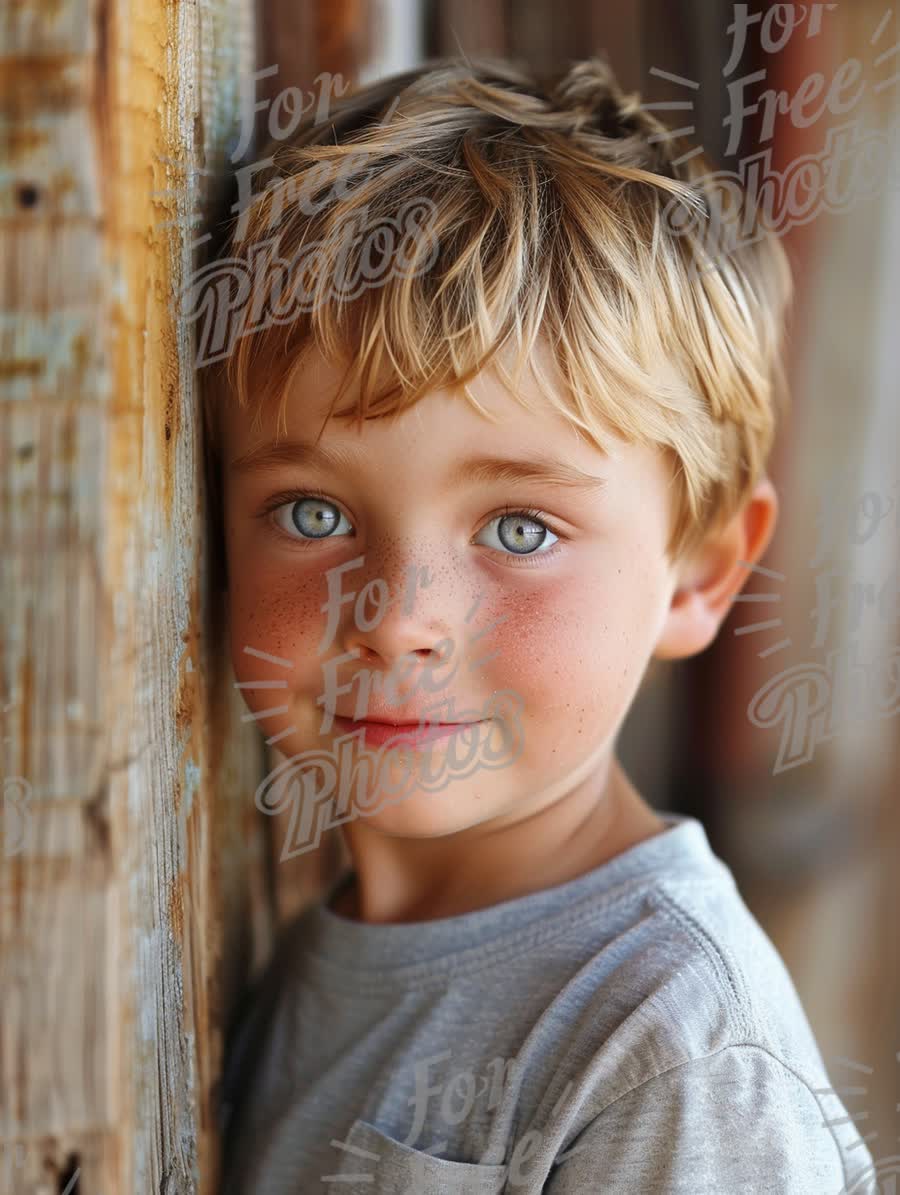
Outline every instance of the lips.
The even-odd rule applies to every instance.
[[[423,719],[428,720],[425,712],[418,717],[402,718],[378,717],[369,717],[362,719],[357,719],[347,715],[343,715],[335,711],[332,716],[346,722],[351,722],[357,725],[370,724],[397,727],[417,727],[422,723]],[[467,721],[455,722],[445,722],[429,721],[429,725],[438,725],[455,726],[471,724]]]
[[[447,722],[391,721],[370,718],[358,720],[334,714],[334,727],[339,734],[344,735],[360,732],[366,745],[380,746],[388,742],[394,742],[398,745],[415,746],[450,737],[470,726],[480,724],[480,720],[473,720],[456,723]]]

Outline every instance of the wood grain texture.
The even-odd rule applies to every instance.
[[[251,797],[261,766],[258,738],[240,726],[240,704],[230,687],[208,579],[192,330],[173,302],[198,256],[189,243],[226,165],[222,148],[235,123],[239,82],[253,58],[251,14],[246,0],[62,0],[54,4],[4,6],[0,34],[0,117],[10,176],[0,211],[3,269],[0,326],[0,598],[0,778],[4,783],[0,889],[0,1192],[21,1195],[61,1192],[76,1175],[80,1194],[212,1192],[216,1182],[215,1085],[221,1065],[223,1022],[252,952],[250,929],[264,920],[253,864],[263,859]]]

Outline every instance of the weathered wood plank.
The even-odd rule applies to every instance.
[[[0,19],[0,127],[13,180],[0,215],[3,278],[0,296],[0,568],[0,779],[4,783],[0,879],[0,1193],[60,1192],[77,1172],[79,1192],[210,1192],[216,1189],[217,1138],[212,1102],[222,1056],[221,1027],[251,956],[250,928],[266,922],[253,865],[263,859],[252,794],[262,765],[258,737],[240,725],[239,703],[229,685],[220,621],[209,615],[221,596],[210,589],[192,331],[171,303],[196,263],[194,217],[209,209],[224,168],[223,147],[236,126],[240,81],[253,62],[252,8],[247,1],[71,0],[50,6],[9,6]]]

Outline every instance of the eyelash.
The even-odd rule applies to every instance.
[[[516,566],[533,566],[535,560],[547,560],[556,555],[566,538],[547,518],[546,513],[537,508],[515,507],[507,505],[502,511],[485,522],[482,529],[499,520],[510,516],[519,515],[539,522],[557,538],[557,542],[545,551],[518,555],[511,552],[500,553],[497,549],[490,549],[506,560],[512,560]],[[267,517],[282,506],[308,498],[318,499],[340,508],[333,498],[320,491],[313,489],[283,491],[273,496],[262,509],[259,518]],[[306,548],[315,543],[314,539],[295,538],[273,524],[277,533],[285,536],[293,544]]]

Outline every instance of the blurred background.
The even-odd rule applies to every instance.
[[[211,528],[193,337],[175,302],[205,257],[210,221],[234,204],[239,170],[255,162],[276,97],[295,86],[308,95],[329,75],[360,84],[444,54],[506,55],[548,70],[593,53],[607,54],[621,82],[728,170],[770,187],[797,284],[787,349],[792,404],[769,469],[782,501],[777,534],[709,651],[649,673],[620,739],[621,758],[639,790],[659,809],[696,815],[790,970],[837,1088],[876,1161],[900,1156],[900,976],[897,923],[900,864],[900,663],[897,644],[900,553],[900,17],[875,0],[800,5],[692,0],[128,0],[25,1],[0,9],[0,241],[4,306],[0,326],[0,748],[4,792],[0,874],[0,1195],[215,1190],[218,1149],[215,1111],[225,1028],[248,979],[265,959],[279,925],[316,897],[347,862],[336,830],[315,853],[278,862],[285,826],[255,809],[255,787],[279,760],[234,690],[218,593],[210,582]]]

